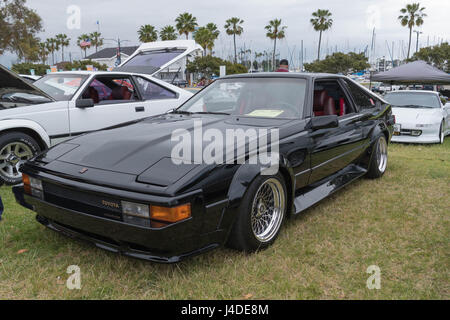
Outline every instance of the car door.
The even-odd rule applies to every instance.
[[[86,108],[77,108],[76,101],[69,107],[70,121],[70,131],[72,136],[79,134],[109,127],[145,117],[145,104],[137,92],[135,83],[131,75],[117,74],[103,74],[96,75],[84,89],[82,93],[78,96],[76,100],[85,99],[92,99],[95,106]]]
[[[311,165],[311,172],[309,184],[313,183],[327,177],[352,163],[361,153],[362,146],[364,142],[363,131],[361,126],[362,118],[348,93],[343,87],[341,81],[337,79],[315,81],[315,98],[313,104],[313,112],[310,114],[314,117],[332,115],[338,116],[338,127],[321,129],[309,132],[312,142],[310,151]],[[335,110],[334,114],[330,114],[330,111],[323,114],[320,108],[322,103],[317,102],[318,97],[323,95],[323,89],[327,93],[323,103],[329,105],[334,105]],[[329,100],[332,99],[334,103]]]
[[[145,110],[141,111],[147,116],[155,115],[164,113],[171,109],[178,107],[181,103],[180,98],[178,93],[165,86],[154,81],[142,75],[135,75],[134,79],[141,98],[145,102],[143,103]]]

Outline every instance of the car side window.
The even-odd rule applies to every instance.
[[[136,77],[136,81],[143,99],[146,100],[170,99],[175,99],[177,94],[153,82],[148,80],[141,77]]]
[[[354,100],[356,104],[360,109],[360,110],[365,109],[367,109],[375,107],[376,103],[376,99],[365,92],[355,84],[350,81],[346,80],[345,79],[345,83]]]
[[[129,77],[119,77],[103,76],[99,76],[94,79],[84,91],[82,95],[82,99],[92,99],[94,102],[94,104],[110,104],[135,101],[136,97],[135,90],[132,82]]]
[[[355,112],[351,103],[349,103],[347,96],[344,91],[340,84],[337,80],[319,80],[315,82],[314,87],[313,113],[314,117],[329,115],[334,115],[343,116]]]

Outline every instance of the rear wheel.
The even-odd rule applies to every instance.
[[[21,182],[22,175],[19,171],[19,168],[22,163],[30,159],[40,151],[40,148],[38,144],[33,138],[26,134],[19,132],[10,132],[0,136],[0,180],[7,184],[16,184]]]
[[[384,134],[380,134],[375,142],[373,147],[373,151],[367,175],[370,178],[377,178],[381,177],[384,173],[386,169],[388,160],[387,142]]]
[[[244,197],[238,210],[238,214],[227,243],[231,247],[243,251],[250,252],[270,246],[275,240],[279,233],[286,211],[287,206],[286,187],[283,177],[279,174],[272,176],[258,176],[248,189]]]

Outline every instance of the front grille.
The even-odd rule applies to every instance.
[[[46,182],[43,182],[44,196],[44,200],[49,203],[68,209],[95,216],[122,221],[122,213],[121,202],[114,199],[94,194],[76,190]],[[118,205],[116,207],[112,207],[104,204],[106,203]]]

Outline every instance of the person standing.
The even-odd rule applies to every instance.
[[[274,72],[289,72],[289,68],[288,61],[286,59],[282,59],[280,62],[279,68]]]

